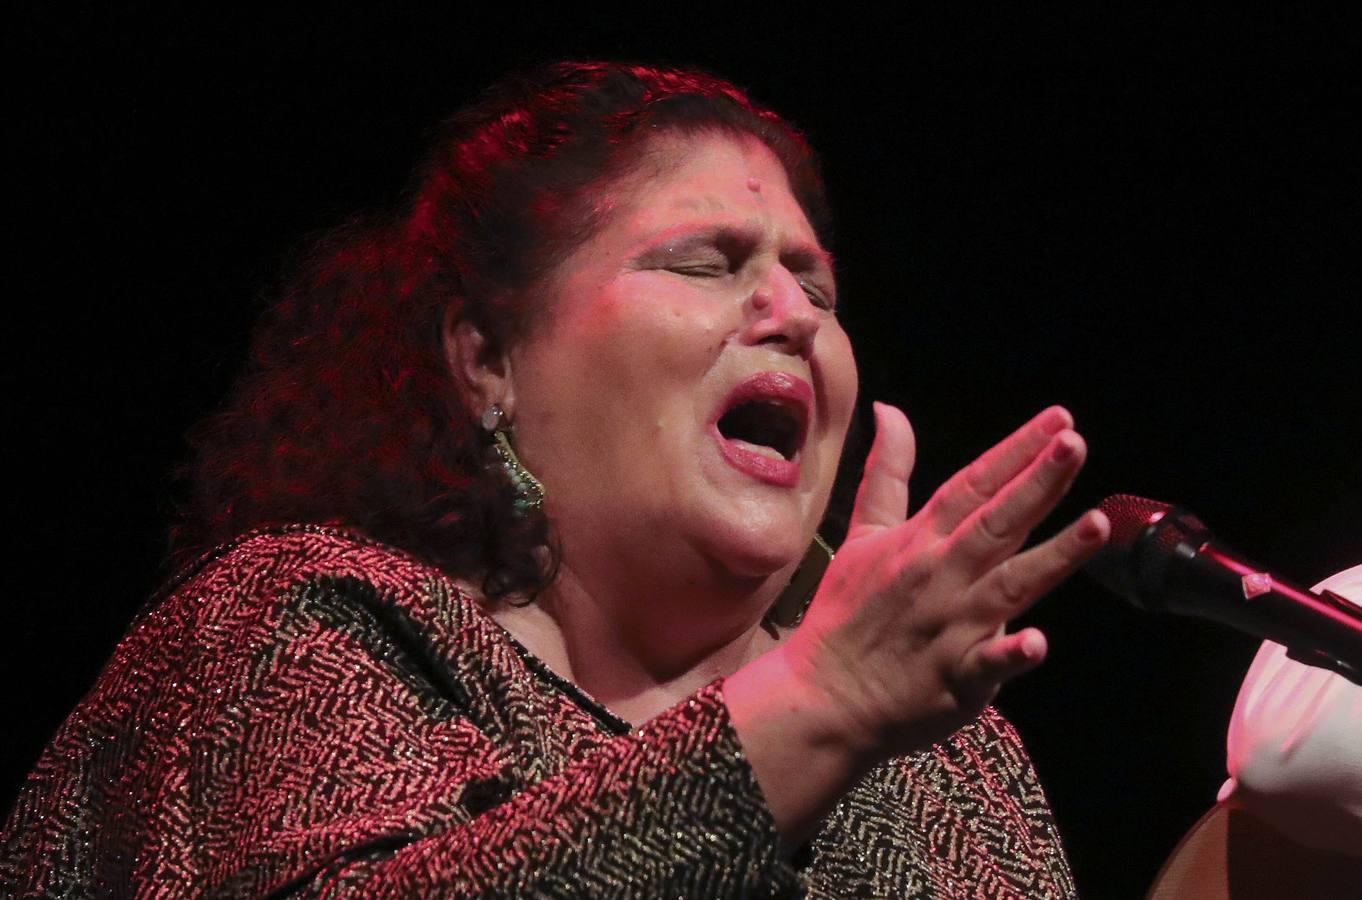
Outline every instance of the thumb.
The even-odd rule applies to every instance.
[[[858,490],[848,532],[849,539],[865,532],[896,526],[905,521],[908,505],[908,478],[915,460],[915,439],[911,426],[902,411],[891,405],[876,402],[873,406],[876,423],[876,433]]]

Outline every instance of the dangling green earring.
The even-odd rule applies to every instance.
[[[545,493],[542,483],[521,463],[509,440],[509,431],[503,427],[506,416],[505,412],[498,404],[494,404],[483,413],[481,424],[484,429],[492,434],[493,440],[492,449],[496,456],[498,463],[513,486],[515,493],[514,507],[522,515],[542,509]]]
[[[786,587],[768,611],[765,619],[776,626],[789,627],[797,625],[801,622],[816,592],[824,573],[834,556],[834,551],[819,534],[815,534],[814,539]]]

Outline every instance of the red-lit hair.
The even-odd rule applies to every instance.
[[[181,558],[259,525],[288,522],[341,523],[406,549],[462,577],[480,579],[488,595],[533,594],[550,582],[556,563],[546,519],[516,514],[509,485],[498,469],[486,467],[486,437],[477,423],[481,410],[466,410],[443,353],[440,325],[447,308],[503,346],[510,346],[551,311],[536,303],[535,286],[598,226],[593,189],[632,171],[643,159],[642,147],[654,134],[719,130],[758,137],[782,160],[795,195],[820,237],[827,240],[828,214],[813,155],[798,132],[729,83],[701,72],[605,63],[560,63],[501,82],[446,124],[400,213],[380,221],[343,226],[314,248],[255,333],[249,362],[222,409],[190,433],[194,456],[186,468],[187,498],[173,535],[174,557]]]

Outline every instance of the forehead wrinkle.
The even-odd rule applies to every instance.
[[[713,194],[707,193],[701,196],[694,196],[687,194],[673,199],[670,208],[682,211],[692,211],[704,213],[716,213],[725,211],[728,207],[723,198]]]
[[[784,188],[797,223],[791,230],[781,226],[776,236],[781,257],[807,265],[808,270],[824,267],[831,273],[836,271],[831,253],[822,247],[804,210],[790,192],[788,176],[768,146],[747,135],[735,141],[727,134],[704,134],[696,137],[665,134],[647,141],[634,166],[604,185],[597,205],[607,221],[628,228],[627,221],[643,227],[642,237],[628,242],[635,247],[671,238],[683,239],[693,234],[732,232],[755,243],[763,243],[771,224],[783,225],[782,217],[764,188],[770,186]],[[735,143],[742,149],[745,160],[744,171],[731,192],[702,183],[708,174],[703,172],[680,180],[671,180],[694,159],[690,154],[698,140],[702,142],[713,139]],[[763,191],[756,195],[746,188],[747,179],[756,177],[751,153],[768,155],[775,164],[774,182],[762,177]],[[672,182],[662,192],[670,195],[661,206],[649,201],[657,182]],[[676,221],[678,215],[721,218],[704,221]]]

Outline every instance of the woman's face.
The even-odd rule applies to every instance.
[[[519,455],[546,486],[548,512],[563,543],[564,565],[576,570],[604,563],[622,578],[692,577],[764,578],[787,569],[802,556],[825,509],[858,385],[850,342],[834,314],[835,294],[831,264],[788,186],[783,167],[771,151],[756,139],[702,134],[660,137],[650,145],[645,171],[604,186],[596,202],[605,212],[603,226],[557,268],[542,299],[548,319],[510,352],[506,396]]]

